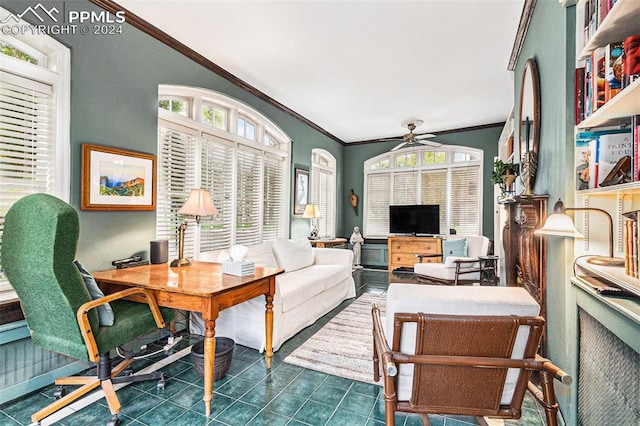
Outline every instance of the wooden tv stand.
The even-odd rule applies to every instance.
[[[435,237],[392,236],[394,237],[388,237],[388,271],[392,272],[399,267],[409,268],[412,270],[415,263],[419,263],[419,259],[414,255],[419,254],[442,254],[442,239]],[[442,257],[439,256],[435,257],[427,257],[422,261],[426,263],[435,262],[442,262]]]

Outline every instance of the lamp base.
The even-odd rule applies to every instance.
[[[172,261],[170,265],[172,267],[181,267],[188,266],[191,264],[190,260],[186,259],[176,259]]]
[[[587,258],[587,262],[595,265],[613,267],[624,267],[626,261],[622,258],[611,257],[601,256],[591,256]]]

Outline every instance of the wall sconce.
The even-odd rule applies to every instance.
[[[609,256],[591,256],[586,261],[590,263],[605,266],[620,267],[624,267],[624,259],[614,257],[613,252],[613,221],[611,215],[606,211],[602,209],[590,207],[565,207],[563,202],[559,199],[554,205],[552,214],[548,216],[543,227],[533,232],[538,235],[558,236],[576,238],[584,238],[583,234],[576,230],[572,219],[565,213],[568,211],[579,211],[598,212],[605,215],[608,221],[609,227]]]
[[[201,189],[192,189],[188,198],[183,205],[177,212],[178,215],[195,217],[196,223],[199,224],[200,218],[204,216],[214,216],[219,213],[211,198],[210,191]],[[181,267],[190,265],[191,263],[188,259],[184,258],[184,236],[187,226],[187,219],[179,226],[178,245],[178,258],[171,262],[171,267]]]
[[[313,220],[320,217],[320,212],[318,206],[314,204],[307,204],[303,213],[302,218],[310,219],[311,227],[310,238],[315,240],[318,236],[318,228],[314,224]]]

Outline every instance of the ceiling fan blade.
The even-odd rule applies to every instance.
[[[417,135],[413,138],[416,140],[432,138],[436,136],[437,135],[431,134],[419,134],[421,135]]]
[[[407,142],[403,142],[391,149],[391,151],[395,151],[403,147],[409,143]]]
[[[442,146],[442,144],[438,142],[425,140],[417,140],[416,142],[422,145],[423,145],[435,148]]]

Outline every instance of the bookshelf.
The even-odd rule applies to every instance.
[[[618,0],[601,22],[588,40],[584,41],[585,33],[583,26],[586,0],[579,0],[576,9],[576,40],[577,44],[576,67],[580,66],[582,60],[589,56],[591,52],[610,43],[618,42],[631,35],[640,34],[640,0]],[[601,219],[593,215],[579,213],[574,216],[577,229],[585,234],[585,240],[575,240],[574,247],[577,258],[576,265],[580,273],[598,277],[640,296],[640,281],[626,274],[623,268],[616,268],[593,265],[586,262],[580,256],[584,254],[602,254],[606,252],[604,248],[608,235],[601,231],[602,227]],[[614,223],[614,251],[616,256],[623,257],[624,233],[624,222],[622,213],[640,209],[640,181],[635,181],[630,183],[575,191],[575,206],[603,208],[612,216]],[[631,121],[631,116],[640,114],[640,80],[636,80],[582,121],[576,125],[576,133],[607,126],[628,125]]]

